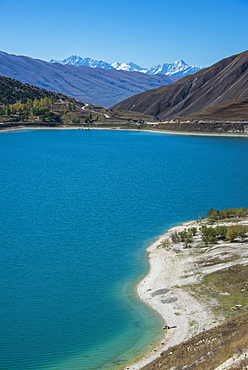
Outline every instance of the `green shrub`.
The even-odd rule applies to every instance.
[[[216,228],[209,227],[205,226],[204,225],[201,229],[202,237],[203,242],[208,244],[209,243],[213,243],[217,241],[217,235]]]
[[[226,234],[226,239],[231,241],[231,242],[238,238],[244,238],[248,230],[247,226],[241,225],[233,225],[229,227]]]
[[[224,225],[220,225],[222,226],[217,226],[215,229],[216,233],[216,237],[217,236],[221,238],[226,238],[226,234],[228,229],[228,227]]]
[[[182,242],[183,242],[187,245],[188,243],[192,242],[192,239],[193,235],[191,230],[190,229],[186,230],[186,229],[178,233],[179,237],[179,241]]]

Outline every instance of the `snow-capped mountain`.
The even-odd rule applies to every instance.
[[[112,67],[118,70],[130,71],[134,71],[143,72],[145,69],[139,66],[138,65],[131,62],[127,63],[123,62],[124,63],[117,62],[115,62],[111,64]]]
[[[0,51],[0,76],[12,78],[18,81],[42,88],[47,90],[61,93],[79,100],[85,104],[92,104],[108,108],[121,101],[126,99],[130,96],[168,84],[172,84],[178,79],[173,77],[164,75],[150,75],[142,73],[133,73],[111,68],[105,69],[99,68],[81,67],[54,63],[53,64],[37,59],[5,53]],[[78,57],[74,57],[74,63],[79,62]],[[88,65],[93,65],[95,64],[88,61]]]
[[[50,63],[58,63],[66,65],[85,66],[91,67],[93,68],[112,69],[114,68],[109,63],[102,61],[95,60],[90,58],[83,58],[77,55],[73,55],[63,60],[56,60],[52,59],[51,58]]]
[[[58,63],[68,65],[82,66],[86,66],[94,68],[111,69],[121,70],[126,71],[136,71],[152,75],[161,74],[167,75],[175,77],[182,77],[190,74],[194,74],[205,67],[197,67],[186,64],[182,59],[180,59],[172,63],[166,63],[152,67],[148,68],[144,68],[132,62],[126,63],[115,62],[111,64],[103,61],[100,61],[89,58],[84,58],[84,59],[77,55],[73,55],[61,61],[52,59],[49,63]]]
[[[181,58],[173,63],[169,64],[170,63],[164,63],[164,64],[149,68],[146,72],[146,73],[154,75],[157,74],[163,74],[173,76],[175,77],[184,76],[195,73],[204,68],[205,67],[196,67],[189,65],[187,65]]]

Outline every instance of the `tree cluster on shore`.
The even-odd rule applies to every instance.
[[[223,220],[223,219],[246,216],[248,215],[248,209],[244,207],[240,207],[242,208],[230,208],[222,210],[217,210],[219,209],[214,210],[213,208],[210,208],[207,214],[207,218],[210,220]]]
[[[177,243],[182,242],[187,246],[193,241],[193,238],[196,234],[199,230],[201,237],[203,244],[208,244],[215,243],[219,240],[224,240],[232,242],[237,239],[243,240],[246,236],[248,232],[248,228],[246,225],[238,224],[228,225],[218,225],[214,227],[207,225],[202,225],[198,231],[196,227],[187,228],[180,232],[174,231],[171,235],[171,239],[173,243]],[[208,212],[207,220],[211,225],[216,221],[235,219],[247,216],[248,214],[248,209],[243,207],[241,208],[231,208],[223,210],[214,210],[212,207]]]
[[[12,121],[21,121],[28,120],[29,116],[36,116],[42,117],[42,120],[45,121],[47,120],[51,122],[59,122],[61,121],[59,116],[49,110],[53,107],[54,102],[54,98],[52,95],[51,97],[47,97],[39,99],[28,99],[26,103],[23,103],[22,100],[10,105],[5,105],[0,108],[0,115],[8,116],[12,115]]]
[[[206,244],[210,243],[214,243],[221,239],[233,242],[234,240],[239,238],[241,240],[245,238],[248,231],[248,227],[243,225],[233,225],[229,226],[221,225],[222,226],[211,227],[203,226],[201,229],[202,239]]]

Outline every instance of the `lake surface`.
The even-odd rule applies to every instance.
[[[0,133],[1,192],[0,227],[1,252],[0,259],[0,369],[11,370],[109,370],[122,368],[132,359],[139,358],[162,334],[162,319],[139,300],[136,294],[136,285],[149,269],[145,248],[157,237],[176,224],[197,218],[211,207],[220,209],[247,206],[248,180],[248,138],[167,135],[158,133],[85,130],[24,130]]]

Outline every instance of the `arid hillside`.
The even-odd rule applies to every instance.
[[[231,100],[226,102],[208,107],[200,111],[191,114],[183,117],[184,120],[208,120],[208,119],[224,121],[231,120],[244,120],[248,121],[248,97],[243,98]]]
[[[192,114],[203,110],[212,108],[217,105],[227,102],[248,97],[248,51],[224,59],[213,65],[193,75],[184,77],[184,78],[169,86],[163,86],[159,88],[147,91],[129,98],[113,106],[113,109],[122,109],[136,111],[155,116],[162,120],[174,119]],[[239,114],[239,110],[236,110],[235,119],[240,119]],[[207,111],[209,112],[208,118],[211,118],[211,111]]]

